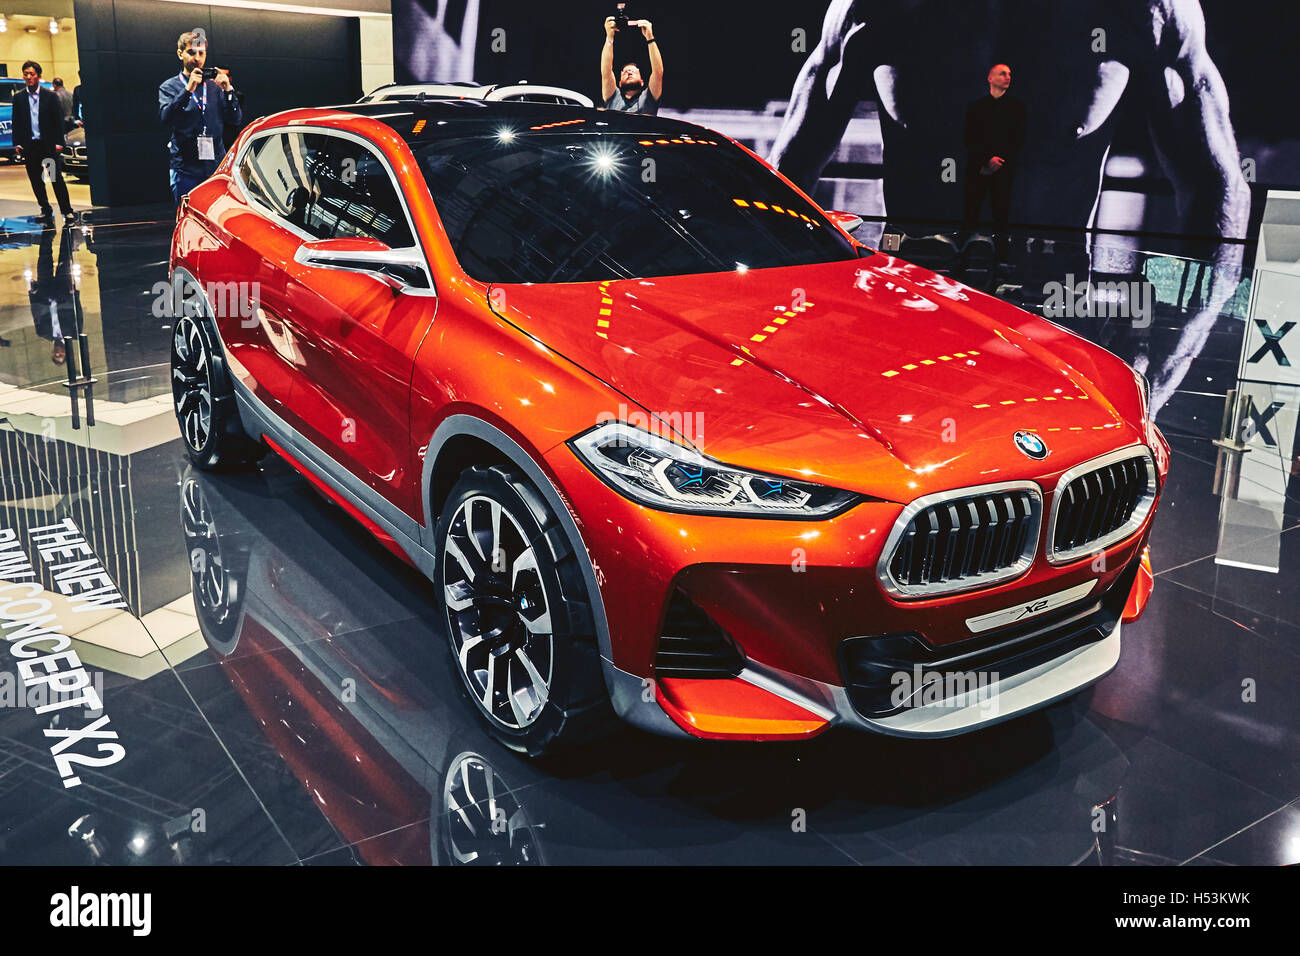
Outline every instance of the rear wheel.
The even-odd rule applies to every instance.
[[[198,467],[207,470],[236,466],[260,458],[265,448],[247,437],[240,422],[233,392],[212,332],[210,319],[187,308],[176,320],[173,329],[171,356],[172,384],[174,408],[189,459]]]
[[[501,467],[467,469],[452,489],[436,528],[435,575],[452,653],[467,692],[497,738],[511,748],[534,756],[548,753],[599,737],[616,725],[603,680],[589,596],[578,561],[554,513],[522,475]]]

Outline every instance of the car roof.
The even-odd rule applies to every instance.
[[[562,103],[592,107],[594,102],[582,93],[562,87],[532,84],[527,81],[496,84],[477,84],[463,81],[442,83],[388,84],[377,88],[357,101],[362,103],[400,99],[417,99],[422,94],[429,98],[470,98],[496,101],[508,99],[514,100],[528,98],[535,102],[553,102],[542,97],[556,98]]]
[[[468,99],[391,100],[347,104],[324,108],[335,113],[349,113],[374,119],[391,127],[410,144],[433,141],[449,135],[467,136],[495,134],[503,125],[522,126],[535,131],[618,133],[643,135],[648,138],[685,137],[700,139],[700,134],[721,135],[693,124],[664,117],[559,104],[506,101]]]

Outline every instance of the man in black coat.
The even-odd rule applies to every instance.
[[[12,102],[12,142],[24,159],[34,195],[40,207],[42,219],[52,223],[53,217],[45,186],[46,181],[51,182],[62,214],[68,223],[75,220],[66,184],[62,177],[62,155],[64,148],[64,127],[61,104],[55,93],[40,86],[42,68],[39,63],[28,59],[23,65],[24,88],[14,94]]]
[[[1017,170],[1017,159],[1026,139],[1027,109],[1023,102],[1008,92],[1011,82],[1011,68],[1005,64],[994,64],[987,76],[989,93],[969,105],[966,114],[964,141],[967,157],[965,172],[963,223],[965,232],[973,232],[977,225],[985,194],[990,196],[998,259],[1007,261],[1010,243],[1008,232],[1013,181]]]

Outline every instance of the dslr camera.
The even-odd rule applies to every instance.
[[[211,80],[217,77],[219,70],[215,67],[205,67],[203,70],[203,78],[206,80]]]
[[[623,30],[629,27],[630,20],[626,10],[626,3],[621,2],[616,4],[616,10],[614,16],[615,26],[615,30]]]

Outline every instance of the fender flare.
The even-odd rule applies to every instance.
[[[662,735],[681,737],[689,736],[670,719],[653,699],[644,700],[644,680],[617,667],[613,662],[612,644],[602,597],[592,560],[574,518],[559,491],[531,454],[504,432],[481,418],[462,413],[451,415],[439,424],[426,446],[422,473],[421,492],[426,518],[421,528],[421,544],[431,555],[434,551],[433,530],[436,523],[431,494],[434,468],[444,446],[453,438],[467,435],[491,445],[524,473],[556,515],[578,560],[590,598],[605,682],[613,708],[620,717],[646,730]]]
[[[206,338],[211,366],[213,403],[233,404],[242,426],[249,431],[234,395],[234,378],[230,371],[223,338],[205,288],[185,266],[176,266],[170,273],[168,283],[170,297],[177,294],[178,282],[187,284],[196,290],[202,303],[202,314],[196,318],[199,329]],[[169,306],[172,334],[175,335],[175,326],[182,316],[176,314],[176,301]]]

